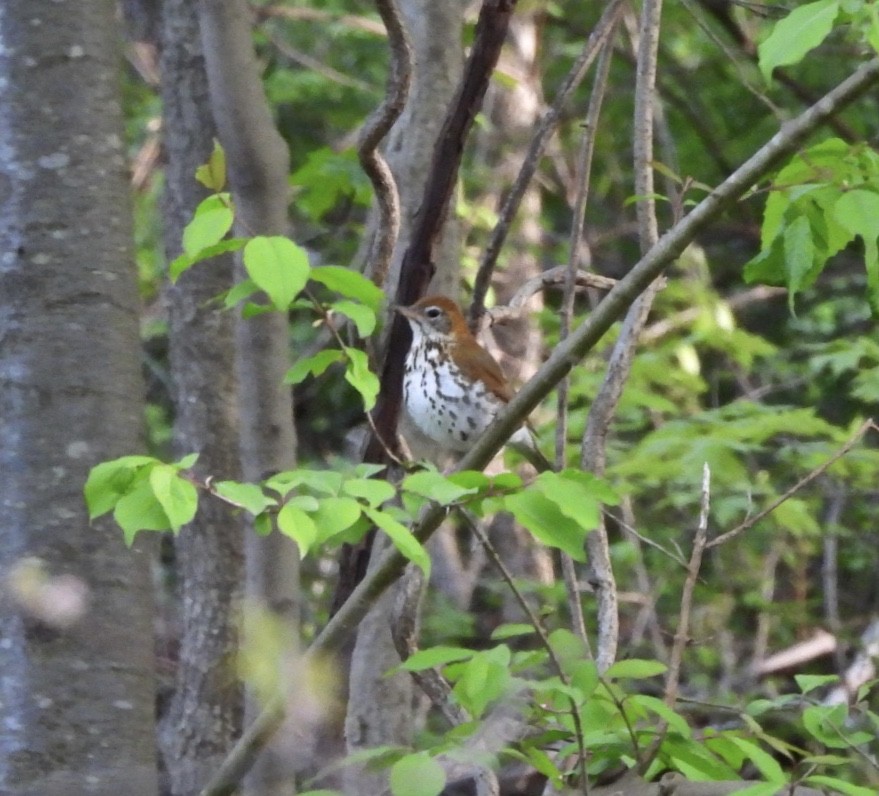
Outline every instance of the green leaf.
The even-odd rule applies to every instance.
[[[798,63],[812,49],[819,45],[831,31],[839,10],[839,6],[837,0],[819,0],[795,8],[787,17],[776,23],[771,33],[763,43],[758,46],[759,67],[766,81],[770,81],[773,70],[777,67]]]
[[[149,482],[156,499],[161,506],[170,524],[172,530],[176,533],[181,526],[191,521],[197,511],[198,497],[197,490],[193,484],[179,476],[177,469],[171,465],[157,465],[151,469],[149,476]]]
[[[221,191],[225,187],[226,175],[226,166],[225,153],[218,140],[215,139],[213,150],[206,163],[197,168],[195,174],[196,180],[210,190],[217,192]]]
[[[728,740],[740,748],[746,755],[748,759],[758,770],[767,781],[780,785],[787,782],[787,776],[774,757],[752,741],[729,734]]]
[[[229,309],[235,306],[240,302],[256,293],[259,289],[255,283],[249,279],[245,279],[235,284],[223,297],[223,308]]]
[[[659,661],[643,659],[629,659],[616,662],[605,673],[608,678],[617,679],[644,679],[656,676],[662,674],[667,671],[667,666]]]
[[[456,484],[442,474],[435,471],[426,470],[414,473],[404,478],[401,485],[403,489],[444,505],[451,505],[465,496],[474,494],[477,490],[473,488],[465,488]]]
[[[385,532],[399,552],[406,558],[418,566],[424,572],[425,578],[429,578],[431,567],[430,557],[425,549],[413,535],[410,530],[383,511],[364,507],[363,511],[376,526]]]
[[[783,243],[787,281],[789,292],[788,296],[789,310],[793,312],[795,294],[814,280],[813,268],[815,253],[811,227],[808,219],[804,216],[798,216],[783,232]]]
[[[92,520],[112,510],[120,498],[131,489],[140,469],[148,465],[159,465],[160,461],[152,457],[135,455],[122,457],[98,464],[91,469],[84,488],[84,495],[90,518]]]
[[[517,637],[525,635],[530,635],[536,632],[532,624],[522,623],[506,623],[495,628],[492,632],[490,637],[494,640],[501,640],[506,638]]]
[[[475,718],[481,717],[490,703],[504,696],[511,682],[510,667],[510,648],[502,644],[496,648],[475,653],[472,658],[461,666],[461,673],[453,691],[461,705]]]
[[[393,485],[385,481],[372,478],[356,478],[347,480],[342,484],[342,489],[346,494],[366,500],[371,507],[375,508],[396,495]]]
[[[299,549],[301,559],[311,550],[317,539],[317,529],[311,516],[293,503],[286,503],[278,513],[277,522],[278,527],[281,532],[294,540]]]
[[[345,316],[351,320],[357,328],[358,336],[362,338],[367,337],[375,330],[377,320],[375,312],[363,304],[348,300],[340,300],[331,304],[332,310]]]
[[[580,523],[565,515],[556,503],[538,492],[530,490],[509,495],[502,500],[505,509],[513,514],[517,521],[544,544],[561,549],[577,561],[586,561],[584,546],[586,532]]]
[[[310,357],[306,357],[299,360],[286,372],[284,379],[284,384],[297,384],[305,380],[310,375],[319,376],[331,365],[346,358],[343,352],[337,349],[325,349]]]
[[[852,784],[838,778],[824,775],[812,775],[805,778],[804,782],[806,783],[828,788],[833,792],[843,793],[847,796],[875,796],[875,788],[869,787],[865,787]]]
[[[348,358],[348,365],[346,369],[345,378],[360,394],[366,411],[371,411],[375,404],[380,388],[379,378],[370,370],[367,356],[364,352],[354,348],[345,348],[345,353]]]
[[[197,207],[193,219],[185,226],[182,243],[184,252],[189,255],[195,255],[204,249],[220,242],[231,229],[234,217],[233,211],[229,205],[231,201],[229,194],[214,194],[204,199]]]
[[[277,501],[265,495],[259,486],[252,484],[229,481],[221,481],[212,483],[213,490],[222,497],[238,505],[253,515],[261,514],[268,507],[277,505]]]
[[[317,266],[311,269],[311,279],[321,283],[331,290],[348,298],[356,300],[365,305],[376,313],[380,310],[385,298],[383,291],[359,272],[339,266]]]
[[[275,308],[281,311],[286,311],[293,300],[302,290],[308,282],[310,269],[306,251],[287,238],[280,236],[259,236],[250,240],[244,248],[243,261],[249,275],[256,285],[268,295]]]
[[[869,190],[856,189],[844,192],[837,201],[834,210],[834,218],[853,235],[861,236],[865,246],[865,261],[871,305],[875,314],[879,314],[879,248],[877,248],[877,236],[879,236],[879,193]]]
[[[438,666],[442,666],[451,662],[466,660],[470,658],[475,654],[473,650],[461,647],[440,646],[417,651],[401,664],[402,668],[408,671],[419,671]]]
[[[174,465],[177,470],[187,470],[192,468],[197,462],[199,457],[199,453],[190,453],[183,457],[177,462]]]
[[[144,530],[163,531],[171,529],[171,523],[157,499],[148,480],[144,478],[139,483],[137,487],[125,495],[116,503],[113,515],[115,520],[122,530],[126,542],[130,547],[138,531]]]
[[[221,240],[219,242],[201,249],[191,254],[184,252],[169,263],[169,275],[172,282],[176,282],[184,272],[197,263],[225,253],[237,251],[244,247],[248,239],[235,237]]]
[[[321,543],[346,530],[356,523],[362,512],[362,506],[354,498],[333,496],[320,499],[318,509],[311,514],[318,531],[317,541]]]
[[[444,788],[446,783],[446,776],[442,766],[424,752],[420,752],[403,757],[391,767],[389,780],[392,796],[438,796]]]
[[[690,738],[692,735],[692,731],[686,719],[671,708],[663,701],[655,697],[643,694],[635,694],[629,696],[629,700],[634,704],[657,715],[666,722],[670,729],[685,738]]]
[[[811,675],[799,674],[793,676],[802,694],[807,694],[816,689],[829,685],[838,683],[840,678],[836,675]]]
[[[263,483],[266,487],[278,492],[282,495],[286,495],[293,489],[299,486],[305,486],[315,492],[328,495],[336,495],[342,489],[343,477],[342,473],[331,470],[312,470],[305,468],[299,468],[294,470],[286,471],[273,475]]]

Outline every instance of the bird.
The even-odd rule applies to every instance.
[[[405,360],[403,384],[405,413],[418,434],[423,449],[435,463],[467,452],[513,396],[514,392],[496,360],[473,336],[457,303],[446,296],[431,294],[408,306],[396,306],[395,310],[408,321],[412,331],[412,341]],[[553,468],[538,448],[533,432],[526,423],[513,434],[507,444],[520,453],[541,473]]]

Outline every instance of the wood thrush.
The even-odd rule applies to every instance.
[[[397,306],[396,310],[408,320],[412,330],[413,338],[406,360],[404,375],[404,404],[408,418],[428,447],[427,456],[434,460],[465,453],[512,397],[513,392],[496,360],[473,337],[457,304],[446,296],[428,296],[408,307]],[[530,428],[524,424],[510,439],[508,444],[523,455],[540,471],[551,469],[551,465],[540,452]]]

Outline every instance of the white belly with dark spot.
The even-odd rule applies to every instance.
[[[404,397],[405,407],[410,419],[420,432],[446,450],[454,452],[464,452],[470,449],[472,441],[481,434],[494,418],[501,406],[501,401],[482,385],[465,382],[457,372],[453,373],[444,358],[439,365],[434,364],[439,358],[437,349],[418,349],[407,357],[404,378]]]

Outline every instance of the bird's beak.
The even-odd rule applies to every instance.
[[[394,305],[394,311],[398,313],[408,319],[415,320],[416,318],[416,313],[409,307],[404,306],[400,305]]]

